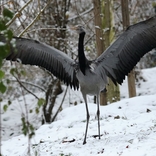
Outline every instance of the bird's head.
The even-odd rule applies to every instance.
[[[76,31],[78,34],[85,33],[85,29],[84,26],[80,25],[78,25],[71,28],[71,29]]]

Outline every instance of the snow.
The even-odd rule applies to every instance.
[[[0,42],[0,46],[5,46],[6,44],[2,42]]]
[[[66,108],[61,111],[58,116],[55,122],[41,126],[38,125],[39,128],[35,131],[35,135],[32,139],[30,144],[31,152],[31,156],[87,156],[91,155],[96,156],[96,155],[109,156],[156,156],[156,85],[155,81],[156,75],[156,68],[142,70],[142,74],[143,80],[137,83],[137,94],[141,96],[139,96],[129,99],[127,93],[127,85],[125,81],[121,87],[121,94],[122,100],[118,102],[105,106],[100,106],[101,139],[99,141],[98,137],[95,137],[98,133],[96,113],[97,106],[89,101],[90,120],[87,138],[87,143],[84,145],[82,145],[84,137],[84,133],[86,124],[86,117],[85,106],[83,102],[75,106],[70,106],[67,99],[65,102]],[[4,139],[1,143],[1,148],[3,156],[27,156],[28,146],[28,138],[23,135],[20,135],[12,137],[4,137]],[[11,108],[14,103],[9,107],[8,111],[2,114],[2,126],[10,127],[10,124],[17,126],[16,124],[20,125],[20,113],[17,113],[17,110]],[[36,101],[29,95],[24,98],[29,100],[27,102],[34,110],[33,105]],[[34,114],[30,114],[30,120],[37,123],[39,120],[41,114],[34,118]],[[81,96],[80,92],[76,92],[74,96],[74,100],[78,99],[76,96]],[[16,106],[21,113],[17,104],[21,103],[22,105],[22,100],[19,102],[16,101]],[[15,110],[14,115],[11,113]],[[60,98],[56,99],[59,101]],[[13,131],[10,130],[11,134]]]

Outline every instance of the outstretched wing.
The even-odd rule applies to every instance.
[[[79,83],[76,77],[76,71],[75,69],[76,65],[75,61],[70,58],[64,53],[52,47],[37,41],[29,39],[23,38],[14,37],[16,40],[16,47],[15,49],[11,48],[12,49],[9,54],[6,58],[6,60],[10,60],[15,61],[18,59],[20,59],[23,65],[24,64],[35,65],[41,67],[42,67],[49,71],[61,80],[68,85],[69,85],[75,89],[79,87]],[[0,39],[0,41],[5,41],[4,37],[1,34]]]
[[[108,77],[110,77],[114,83],[119,82],[117,83],[121,84],[125,78],[126,75],[130,72],[140,59],[145,54],[150,51],[154,48],[156,48],[156,16],[153,17],[149,19],[138,23],[127,28],[127,29],[110,47],[94,61],[95,66],[96,64],[96,70],[94,71],[103,76],[103,73],[106,73]]]

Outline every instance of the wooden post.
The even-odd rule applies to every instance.
[[[123,29],[125,30],[130,24],[129,15],[128,0],[121,0],[122,15],[123,21]],[[133,69],[128,75],[128,83],[129,97],[135,97],[136,95],[135,79],[135,74]]]

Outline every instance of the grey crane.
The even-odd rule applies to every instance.
[[[100,140],[100,123],[99,116],[100,118],[99,99],[99,95],[102,90],[106,87],[107,83],[107,77],[109,77],[116,85],[117,83],[121,84],[125,78],[125,77],[133,68],[144,54],[145,54],[154,48],[156,48],[156,16],[155,16],[147,20],[140,22],[129,27],[127,29],[107,50],[94,60],[90,61],[85,57],[84,50],[84,42],[85,32],[83,26],[78,26],[77,30],[79,34],[78,51],[78,61],[73,60],[64,53],[50,46],[35,40],[23,38],[15,37],[16,41],[16,52],[12,49],[9,54],[6,58],[8,60],[16,61],[18,57],[21,60],[22,64],[26,64],[35,65],[42,67],[46,69],[61,80],[66,84],[69,85],[75,89],[79,89],[79,84],[83,96],[86,108],[86,113],[87,119],[84,139],[83,144],[86,144],[86,139],[88,127],[89,119],[89,113],[86,95],[95,95],[97,98],[97,108],[98,130],[98,136]],[[0,41],[6,42],[4,38],[1,34]]]

